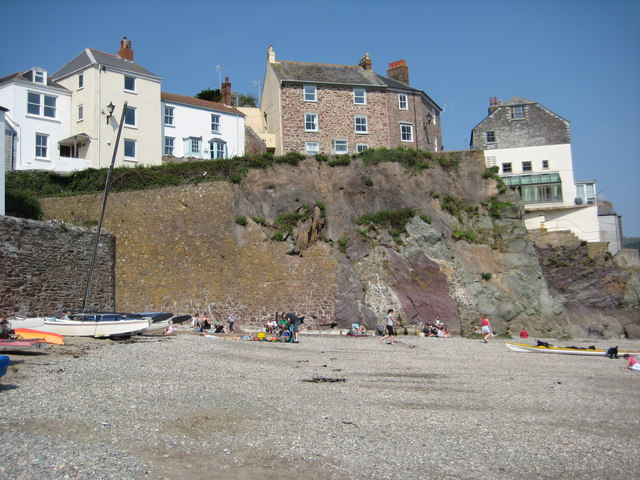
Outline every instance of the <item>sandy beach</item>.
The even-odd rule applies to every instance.
[[[70,338],[64,347],[47,346],[41,354],[9,354],[13,363],[0,382],[0,438],[3,448],[0,478],[5,479],[346,479],[627,479],[640,477],[640,372],[625,371],[622,359],[508,352],[504,339],[493,338],[489,343],[463,338],[440,339],[400,336],[396,345],[380,344],[376,337],[354,338],[335,335],[303,334],[298,345],[201,337],[183,328],[174,337],[142,336],[123,341]],[[557,345],[599,346],[640,351],[640,341],[546,340]]]

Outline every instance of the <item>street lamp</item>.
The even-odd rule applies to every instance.
[[[428,131],[428,125],[432,123],[433,117],[431,113],[427,113],[426,118],[426,122],[424,123],[424,127],[426,135],[427,143],[430,144],[429,134]]]
[[[106,111],[107,111],[106,115],[106,119],[107,125],[109,124],[109,120],[110,118],[113,114],[115,107],[116,106],[111,103],[113,102],[110,102],[109,105],[106,106]]]

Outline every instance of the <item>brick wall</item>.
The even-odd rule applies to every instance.
[[[0,313],[9,316],[42,316],[57,315],[66,310],[78,310],[82,307],[90,259],[95,239],[95,233],[78,227],[0,216]],[[101,310],[111,310],[115,308],[115,279],[114,270],[115,238],[110,235],[101,235],[90,298],[90,307]]]

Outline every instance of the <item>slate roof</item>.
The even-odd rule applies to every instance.
[[[81,70],[91,65],[102,65],[115,68],[154,79],[161,80],[161,78],[148,70],[133,62],[122,58],[118,56],[92,49],[87,48],[66,64],[51,76],[55,79],[63,78],[79,70]]]
[[[0,85],[4,84],[9,83],[16,80],[23,80],[34,84],[32,77],[32,70],[30,70],[26,72],[19,72],[0,78]],[[67,89],[59,84],[55,81],[49,76],[47,76],[47,86],[50,87],[56,88],[61,90],[68,91]],[[36,83],[34,85],[40,85],[42,84]]]
[[[211,110],[225,112],[243,116],[246,116],[236,108],[227,106],[222,103],[208,101],[186,96],[165,92],[161,92],[161,100],[166,102],[184,104],[195,106]]]

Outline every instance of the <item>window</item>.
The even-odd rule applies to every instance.
[[[401,140],[404,141],[409,142],[413,142],[413,126],[410,124],[402,124],[400,125],[401,129]]]
[[[56,118],[56,97],[30,92],[28,94],[27,110],[28,114],[43,116],[50,118]]]
[[[369,146],[370,145],[361,143],[356,145],[356,152],[360,153],[369,149]]]
[[[355,132],[357,133],[364,134],[368,133],[368,120],[367,116],[357,115],[359,116],[355,116]]]
[[[211,131],[217,133],[221,132],[220,131],[220,115],[215,114],[211,114]]]
[[[48,135],[36,133],[36,139],[35,156],[38,158],[48,158]]]
[[[308,155],[314,155],[319,153],[319,143],[317,142],[306,142],[305,147],[307,156]]]
[[[547,160],[542,160],[542,170],[548,170],[549,168],[549,161]]]
[[[404,110],[408,110],[407,94],[398,94],[399,108],[399,109]]]
[[[366,89],[362,88],[354,88],[353,91],[353,96],[354,104],[366,104]]]
[[[511,107],[511,118],[514,119],[523,119],[524,117],[524,107],[522,106],[513,106],[515,107]]]
[[[304,85],[303,88],[304,96],[304,100],[310,102],[316,102],[317,100],[317,87],[314,85]]]
[[[210,154],[212,159],[222,159],[227,158],[227,146],[226,142],[219,140],[214,141],[210,142]]]
[[[33,77],[33,81],[36,83],[44,84],[46,83],[45,78],[46,80],[45,72],[41,70],[34,70]]]
[[[201,147],[202,139],[199,137],[189,137],[185,139],[185,147],[184,149],[186,157],[192,157],[201,158]]]
[[[532,162],[530,161],[523,161],[522,164],[522,171],[525,172],[531,172],[532,170]]]
[[[487,131],[486,134],[486,142],[491,143],[497,142],[496,141],[495,132],[493,131]]]
[[[489,156],[485,158],[485,160],[486,166],[489,168],[495,166],[496,166],[496,157],[494,156]]]
[[[78,121],[82,121],[84,117],[84,110],[83,105],[78,105]]]
[[[164,124],[168,126],[173,126],[174,124],[174,107],[169,106],[165,106],[164,109]]]
[[[136,78],[128,76],[124,76],[124,89],[127,91],[135,91],[136,83]]]
[[[512,173],[512,164],[510,163],[503,163],[502,166],[502,173],[504,174],[508,173]]]
[[[84,86],[84,75],[82,74],[81,73],[78,77],[78,89],[82,89]]]
[[[305,113],[305,131],[318,131],[318,115],[314,113]]]
[[[168,156],[170,156],[174,155],[174,143],[175,139],[172,137],[165,137],[164,140],[164,144],[163,155]]]
[[[333,141],[333,153],[336,154],[345,154],[349,153],[348,148],[348,141],[346,140],[338,139]]]
[[[126,109],[124,122],[126,126],[136,126],[136,109],[132,107],[127,107]]]
[[[126,139],[124,141],[124,155],[125,159],[129,158],[130,159],[134,159],[136,156],[136,140]]]

